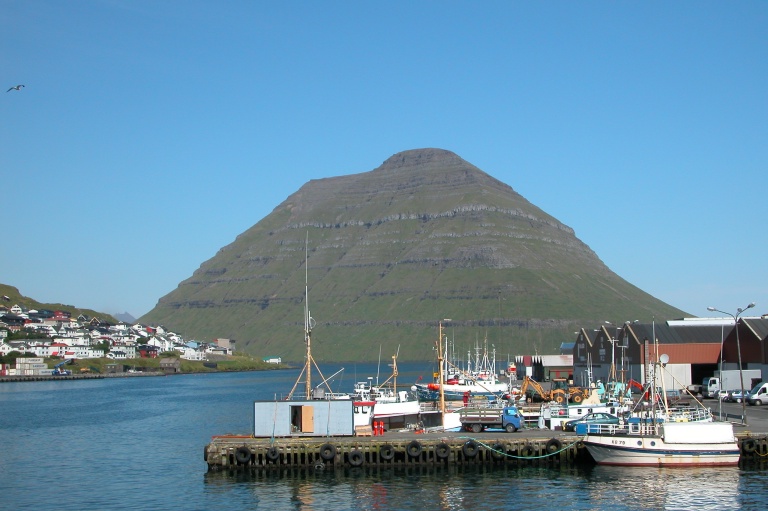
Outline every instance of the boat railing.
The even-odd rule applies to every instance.
[[[358,398],[346,393],[337,393],[325,391],[321,392],[314,391],[309,397],[302,393],[294,393],[291,398],[292,401],[311,401],[334,400],[347,400],[356,399]]]
[[[618,424],[587,424],[583,425],[586,434],[597,435],[621,435],[644,436],[658,435],[659,427],[663,422],[661,419],[652,420],[647,418],[642,420],[634,420]],[[582,428],[577,425],[577,433]]]
[[[625,434],[629,433],[628,427],[624,424],[585,424],[586,434],[601,435],[608,435]]]
[[[670,410],[670,421],[679,422],[696,421],[694,422],[711,421],[713,417],[710,410],[697,407],[678,408]]]

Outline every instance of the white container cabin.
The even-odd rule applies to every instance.
[[[254,406],[254,437],[331,436],[353,436],[355,432],[354,415],[353,408],[354,404],[352,400],[322,400],[290,401],[255,401]]]

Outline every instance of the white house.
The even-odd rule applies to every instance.
[[[199,351],[189,347],[178,347],[177,345],[176,350],[181,352],[181,358],[186,360],[203,361],[207,360],[206,352]]]
[[[160,352],[164,352],[173,350],[174,346],[172,342],[164,338],[156,336],[153,336],[146,344],[157,347]]]

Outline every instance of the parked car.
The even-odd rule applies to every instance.
[[[741,403],[743,399],[742,392],[739,388],[739,390],[735,390],[729,391],[728,396],[726,400],[730,402]],[[745,391],[745,394],[748,394],[748,391]]]
[[[732,390],[719,390],[717,395],[716,397],[721,401],[727,401],[731,392],[735,392]]]
[[[575,431],[577,424],[600,424],[619,425],[621,421],[618,417],[607,413],[598,412],[594,413],[589,413],[580,418],[569,421],[566,422],[563,427],[564,431]]]

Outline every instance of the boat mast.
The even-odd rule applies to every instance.
[[[306,374],[305,389],[305,399],[311,399],[311,367],[312,363],[311,346],[311,332],[312,322],[308,306],[308,275],[307,271],[308,253],[308,233],[307,231],[305,246],[305,293],[304,316],[304,328],[306,349],[305,360],[305,364],[294,385],[287,397],[289,400],[293,398],[293,395],[300,382],[302,377]]]
[[[311,394],[311,363],[312,359],[311,350],[311,318],[308,303],[308,233],[307,231],[305,245],[305,306],[304,317],[305,323],[304,328],[305,332],[306,354],[306,364],[305,368],[306,372],[306,378],[305,395],[308,400]]]
[[[392,357],[393,361],[392,365],[393,369],[392,378],[393,376],[393,394],[397,397],[397,375],[398,377],[397,359],[399,352],[400,347],[398,344],[398,348],[395,355]]]
[[[444,361],[442,344],[443,340],[442,335],[443,321],[450,321],[450,319],[445,319],[439,322],[439,336],[437,344],[438,353],[439,377],[438,386],[439,384],[439,402],[442,426],[445,427],[445,406],[444,383],[444,372],[446,369]]]

